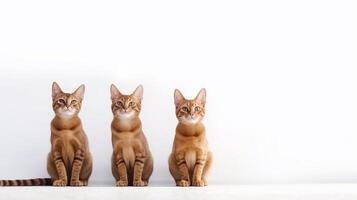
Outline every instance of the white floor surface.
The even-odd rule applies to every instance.
[[[248,199],[251,200],[301,200],[357,200],[357,184],[290,184],[288,185],[211,185],[207,187],[200,188],[194,187],[186,188],[162,186],[139,187],[128,187],[124,188],[110,187],[104,187],[94,186],[77,188],[71,187],[3,187],[0,188],[0,200],[11,200],[15,199],[34,200],[57,200],[61,199],[80,200],[87,200],[91,199],[102,200],[116,200],[123,199],[128,200],[132,199],[149,200],[170,200],[183,199],[188,200],[192,199],[199,200],[223,200],[227,199],[242,200]]]

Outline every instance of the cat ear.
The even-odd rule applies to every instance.
[[[206,89],[204,88],[202,88],[199,92],[195,99],[195,101],[197,101],[203,104],[207,103],[206,102]]]
[[[85,90],[85,85],[83,84],[81,84],[78,88],[73,94],[76,96],[81,98],[82,99],[83,99]]]
[[[178,89],[175,89],[174,96],[174,100],[176,108],[177,107],[184,101],[185,101],[185,98],[182,94]]]
[[[135,90],[132,95],[133,96],[139,100],[141,101],[143,98],[143,86],[141,85],[139,85]]]
[[[52,87],[52,98],[55,98],[56,95],[60,93],[62,93],[62,91],[59,85],[55,82],[53,82]]]
[[[111,84],[111,88],[110,89],[111,93],[111,97],[112,101],[116,99],[121,96],[122,96],[122,95],[115,85],[113,84]]]

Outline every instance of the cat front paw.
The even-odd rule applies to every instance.
[[[192,182],[192,186],[202,187],[205,186],[205,182],[202,180],[194,179]]]
[[[190,186],[190,182],[186,180],[181,180],[177,181],[177,186],[183,187],[187,187]]]
[[[55,180],[53,183],[53,187],[54,186],[62,187],[67,185],[67,180],[57,179],[59,180]]]
[[[122,180],[118,180],[116,183],[116,186],[121,187],[129,186],[128,185],[128,181],[126,180],[127,181]]]
[[[134,180],[133,182],[133,186],[142,187],[147,185],[147,182],[145,185],[145,182],[141,180]]]
[[[82,181],[78,180],[71,180],[70,185],[71,186],[77,186],[78,187],[83,186],[86,184]]]

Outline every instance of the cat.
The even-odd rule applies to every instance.
[[[175,181],[177,186],[187,187],[188,186],[208,186],[207,175],[212,163],[212,153],[209,151],[207,141],[205,134],[205,128],[202,121],[205,115],[206,90],[202,88],[194,100],[187,100],[177,88],[174,93],[174,99],[176,110],[176,115],[179,122],[176,128],[176,132],[171,153],[168,160],[169,166],[169,170]]]
[[[89,178],[92,172],[92,157],[90,151],[87,137],[82,127],[81,121],[78,115],[81,108],[82,102],[84,96],[85,86],[81,85],[74,93],[64,93],[55,81],[52,86],[52,95],[53,103],[52,105],[55,115],[51,123],[51,150],[48,155],[47,164],[47,170],[53,181],[53,186],[87,186]]]
[[[113,115],[114,116],[111,124],[113,152],[112,157],[112,173],[116,181],[116,186],[147,186],[153,170],[153,159],[145,136],[142,130],[141,120],[140,120],[139,116],[141,109],[141,103],[143,96],[143,88],[140,84],[131,95],[123,95],[113,83],[111,86],[111,97],[112,103],[111,107]]]
[[[64,93],[55,81],[52,85],[52,106],[55,113],[55,116],[51,123],[51,151],[48,155],[47,162],[47,166],[48,172],[51,178],[42,178],[18,180],[0,180],[0,186],[38,186],[42,185],[65,186],[84,186],[88,184],[88,180],[92,170],[92,159],[89,150],[87,137],[84,132],[78,114],[80,110],[83,98],[85,88],[83,84],[73,93]]]

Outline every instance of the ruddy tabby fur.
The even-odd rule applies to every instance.
[[[81,108],[82,102],[84,96],[85,86],[81,85],[74,93],[63,93],[58,84],[54,82],[52,88],[52,93],[53,103],[52,105],[55,115],[51,123],[51,152],[48,154],[47,165],[48,172],[52,179],[54,186],[87,186],[89,178],[92,172],[92,158],[89,150],[88,139],[83,129],[81,121],[78,115]]]
[[[54,82],[52,86],[52,106],[55,113],[55,116],[51,123],[51,149],[47,159],[47,166],[48,172],[51,178],[42,178],[18,180],[0,180],[0,186],[38,186],[43,185],[66,186],[84,186],[88,184],[88,180],[92,171],[92,159],[89,150],[87,137],[83,131],[81,122],[78,116],[82,103],[84,92],[84,85],[82,85],[73,93],[63,93],[58,84]]]
[[[194,100],[187,100],[180,91],[176,89],[174,95],[176,111],[176,115],[179,122],[176,128],[176,132],[173,144],[172,152],[169,157],[169,170],[175,181],[177,186],[204,186],[208,185],[207,176],[212,163],[212,153],[209,151],[206,136],[206,132],[202,120],[205,114],[206,94],[206,90],[202,88]]]
[[[140,84],[131,95],[124,95],[119,91],[115,85],[111,85],[111,97],[112,103],[111,108],[114,116],[111,124],[113,152],[112,157],[112,172],[118,186],[147,186],[153,170],[153,159],[145,136],[142,129],[142,125],[139,116],[141,109],[141,103],[143,95],[143,88]]]

